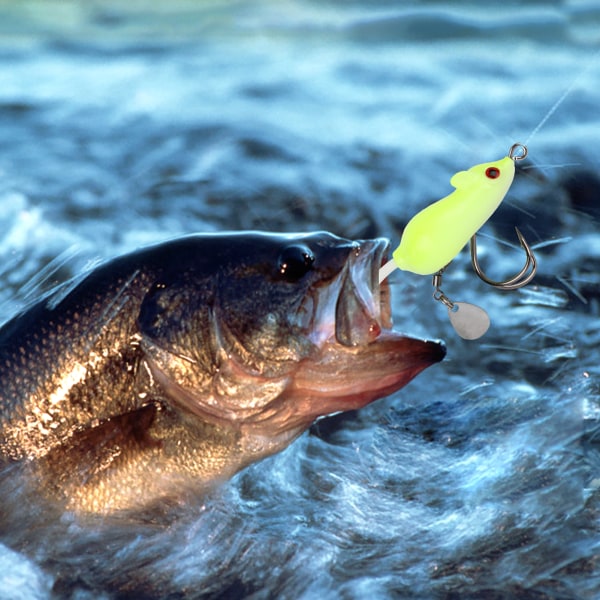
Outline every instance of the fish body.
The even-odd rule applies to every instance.
[[[402,387],[423,369],[444,358],[443,344],[406,337],[391,330],[388,287],[379,285],[377,272],[389,247],[385,240],[350,241],[325,233],[291,235],[253,232],[188,236],[118,257],[59,289],[0,327],[0,469],[5,473],[18,468],[28,490],[69,510],[105,514],[144,506],[180,495],[185,490],[204,490],[255,461],[283,449],[319,416],[360,407]]]
[[[398,268],[422,275],[435,274],[448,265],[474,235],[492,215],[501,203],[508,191],[514,178],[515,166],[513,157],[507,156],[500,160],[476,165],[465,171],[460,171],[453,176],[450,182],[455,191],[420,211],[409,222],[403,232],[400,244],[393,253],[393,260]]]

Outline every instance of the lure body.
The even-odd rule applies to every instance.
[[[527,157],[527,146],[516,142],[511,147],[507,156],[497,161],[479,164],[455,174],[450,181],[455,191],[416,214],[406,226],[399,245],[393,253],[393,258],[379,268],[379,280],[380,284],[397,268],[423,275],[433,275],[434,299],[447,306],[450,322],[460,337],[471,340],[480,338],[490,326],[490,319],[484,309],[469,303],[452,301],[441,289],[442,273],[452,260],[470,240],[471,244],[471,261],[476,274],[485,282],[497,288],[507,290],[517,289],[529,283],[536,273],[537,265],[535,256],[518,228],[515,228],[519,242],[526,254],[525,266],[514,276],[504,281],[496,281],[486,276],[479,264],[476,247],[476,232],[489,219],[505,197],[514,179],[515,162]]]
[[[500,160],[476,165],[465,171],[460,171],[453,176],[450,182],[455,191],[416,214],[409,222],[404,230],[400,244],[393,253],[394,264],[401,269],[423,275],[436,274],[451,261],[490,217],[501,203],[512,183],[515,171],[515,165],[512,157],[507,156]]]

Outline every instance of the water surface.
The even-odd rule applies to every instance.
[[[396,244],[403,226],[416,210],[448,193],[452,173],[505,155],[513,141],[527,142],[530,153],[505,203],[480,235],[481,257],[492,276],[505,277],[520,267],[514,225],[535,245],[540,265],[535,285],[511,294],[492,291],[471,275],[466,254],[455,261],[444,279],[450,297],[484,305],[492,317],[492,330],[479,342],[463,342],[452,333],[443,308],[432,301],[430,280],[407,274],[394,275],[394,314],[397,327],[413,334],[446,339],[449,357],[394,396],[353,415],[322,421],[283,453],[246,470],[203,504],[191,507],[170,528],[109,529],[100,534],[77,523],[64,523],[50,534],[10,536],[31,541],[13,549],[0,545],[0,595],[13,598],[92,597],[122,589],[152,597],[355,598],[592,598],[600,596],[599,493],[600,480],[598,371],[600,140],[600,11],[594,2],[504,2],[492,10],[476,2],[306,1],[179,2],[0,2],[0,321],[9,317],[48,288],[99,261],[148,243],[191,232],[257,228],[273,231],[329,230],[350,237],[386,235]],[[566,91],[567,95],[539,131],[534,130]]]

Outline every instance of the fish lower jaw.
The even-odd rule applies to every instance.
[[[294,375],[292,386],[287,392],[288,402],[293,398],[297,413],[309,420],[335,412],[356,409],[399,390],[427,367],[443,359],[446,351],[444,345],[438,342],[410,338],[386,329],[378,337],[376,341],[364,346],[345,346],[334,341],[324,346],[319,357],[302,363]]]

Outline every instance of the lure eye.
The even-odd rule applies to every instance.
[[[490,179],[497,179],[500,175],[500,170],[496,167],[488,167],[485,172],[486,177]]]
[[[283,278],[290,282],[294,282],[299,280],[312,269],[315,258],[309,248],[303,245],[290,245],[281,252],[279,259],[279,271]]]

